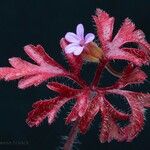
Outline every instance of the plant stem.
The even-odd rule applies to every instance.
[[[68,75],[68,77],[76,82],[83,88],[87,86],[87,85],[86,81],[83,80],[77,76],[74,76],[73,74],[69,74],[71,75]]]
[[[98,85],[100,78],[101,74],[107,63],[107,60],[103,59],[103,61],[99,63],[98,67],[97,68],[96,73],[93,80],[91,85],[94,87]]]
[[[64,146],[64,150],[72,150],[73,144],[77,136],[79,129],[78,128],[79,118],[74,124],[70,132],[67,140]]]

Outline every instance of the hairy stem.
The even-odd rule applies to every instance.
[[[75,140],[79,130],[78,127],[79,120],[77,120],[73,125],[73,126],[70,132],[67,140],[64,146],[64,150],[72,150],[73,144]]]
[[[103,61],[99,63],[98,67],[97,68],[96,73],[92,82],[92,85],[93,87],[98,85],[100,78],[101,74],[107,63],[107,60],[103,59]]]
[[[73,75],[74,74],[70,74],[69,76],[68,74],[68,77],[76,82],[83,88],[87,86],[87,85],[86,81],[85,81],[78,77]]]

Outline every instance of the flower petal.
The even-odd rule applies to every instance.
[[[67,32],[65,36],[65,38],[68,42],[75,43],[79,43],[80,41],[79,37],[74,33],[70,32]]]
[[[67,47],[66,45],[65,52],[69,54],[71,53],[74,53],[74,55],[80,55],[83,50],[84,47],[81,47],[80,45],[73,43],[71,45],[70,43]]]
[[[76,49],[77,45],[78,47],[79,45],[75,43],[74,43],[67,45],[65,48],[65,52],[69,54],[69,53],[73,53]]]
[[[85,37],[85,44],[92,42],[95,38],[95,35],[92,33],[88,33]]]
[[[81,40],[85,39],[84,38],[84,28],[82,24],[78,24],[76,29],[76,33],[77,35],[80,39]]]
[[[77,46],[76,45],[76,50],[74,51],[74,55],[80,55],[82,52],[84,48],[85,47]]]

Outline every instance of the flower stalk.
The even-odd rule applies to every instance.
[[[98,86],[99,81],[101,76],[101,74],[108,62],[106,59],[103,59],[99,64],[96,71],[94,78],[91,85],[93,86],[91,87],[95,87]]]
[[[79,126],[79,119],[74,122],[70,132],[67,139],[66,143],[64,145],[64,150],[72,150],[74,142],[76,138],[79,131],[78,124]]]

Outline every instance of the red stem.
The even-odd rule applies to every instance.
[[[83,88],[85,88],[87,85],[86,81],[83,80],[77,76],[75,76],[72,74],[71,74],[67,76],[76,82]]]
[[[99,64],[97,68],[96,73],[93,80],[91,85],[93,86],[91,87],[94,87],[98,85],[100,78],[101,74],[107,63],[107,60],[105,59],[103,59]]]
[[[79,120],[77,120],[74,124],[70,132],[67,140],[64,146],[64,150],[72,150],[73,144],[77,136],[79,130],[78,129]]]

